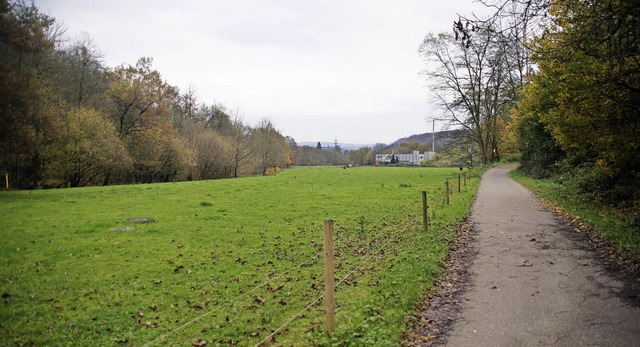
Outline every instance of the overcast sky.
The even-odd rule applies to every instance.
[[[471,0],[387,0],[352,1],[348,0],[281,0],[277,1],[257,0],[114,0],[104,1],[72,0],[35,0],[35,4],[44,12],[54,17],[67,28],[67,38],[74,38],[86,32],[103,55],[105,66],[114,67],[125,63],[133,65],[141,56],[153,57],[153,65],[169,83],[184,91],[191,85],[196,88],[199,99],[209,104],[220,103],[242,116],[251,125],[268,116],[284,135],[292,136],[297,142],[314,141],[371,144],[379,142],[388,143],[405,136],[432,131],[425,118],[438,113],[430,104],[425,82],[418,73],[426,67],[417,53],[422,39],[428,32],[449,31],[457,14],[468,14],[481,8]]]

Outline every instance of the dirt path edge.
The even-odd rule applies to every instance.
[[[474,241],[477,234],[477,229],[471,221],[472,209],[467,217],[461,224],[451,244],[449,253],[444,262],[444,272],[421,305],[413,326],[404,333],[402,345],[407,346],[441,346],[446,345],[448,336],[453,327],[453,323],[460,313],[464,293],[474,282],[470,268],[478,253]],[[622,299],[632,306],[640,307],[640,263],[618,252],[616,248],[603,239],[594,231],[575,219],[563,209],[538,194],[534,194],[540,203],[558,219],[558,231],[576,243],[583,249],[593,254],[594,260],[602,266],[610,276],[623,283]]]
[[[452,323],[458,314],[461,308],[462,297],[467,287],[471,285],[471,275],[469,271],[470,265],[475,258],[477,253],[472,242],[476,234],[476,230],[470,220],[470,213],[460,225],[456,234],[450,245],[450,250],[444,261],[444,271],[421,305],[420,311],[416,315],[416,320],[412,328],[406,331],[403,338],[402,345],[407,346],[423,346],[444,345],[449,332],[452,327]]]

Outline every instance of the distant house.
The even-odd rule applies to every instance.
[[[410,154],[397,154],[393,153],[389,154],[376,154],[376,163],[383,165],[387,165],[393,163],[400,163],[412,165],[420,165],[423,160],[430,160],[436,157],[436,152],[426,152],[422,154],[418,151],[414,151]]]

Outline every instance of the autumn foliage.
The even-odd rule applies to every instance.
[[[579,190],[604,201],[621,202],[640,198],[640,85],[640,8],[635,1],[583,1],[566,0],[554,2],[549,11],[552,20],[542,35],[537,36],[532,42],[534,53],[533,58],[539,69],[530,79],[524,90],[520,106],[523,158],[530,158],[522,164],[530,171],[543,173],[553,171],[572,178],[571,183]],[[543,156],[545,151],[549,160],[535,161],[535,157]],[[535,141],[549,144],[533,147]],[[534,131],[538,132],[541,137],[533,137]]]
[[[64,29],[55,19],[42,13],[35,5],[19,1],[0,0],[0,171],[8,173],[13,188],[28,188],[97,185],[119,183],[145,183],[195,179],[221,178],[260,173],[265,174],[273,167],[283,167],[290,163],[289,144],[270,121],[266,120],[254,127],[245,124],[240,115],[230,112],[221,104],[207,104],[198,99],[194,87],[183,93],[167,82],[153,66],[153,60],[145,56],[132,65],[125,63],[112,69],[103,65],[98,51],[88,39],[79,39],[65,45]]]

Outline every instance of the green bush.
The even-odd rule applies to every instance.
[[[437,158],[433,158],[435,159],[427,160],[422,160],[420,165],[423,167],[435,167],[437,166],[436,163]]]
[[[513,163],[520,162],[522,158],[522,157],[521,153],[517,152],[519,153],[510,153],[503,156],[500,162],[503,163]]]
[[[636,194],[638,184],[637,179],[633,174],[627,175],[599,165],[593,162],[584,162],[574,167],[569,160],[565,160],[562,164],[562,175],[559,175],[557,181],[566,185],[573,191],[583,196],[584,198],[614,205],[620,205],[638,198]]]
[[[524,119],[518,124],[518,131],[520,136],[521,168],[523,172],[535,178],[549,178],[558,172],[558,165],[564,157],[564,153],[559,146],[548,130],[546,125],[540,121],[539,116],[532,116]]]

